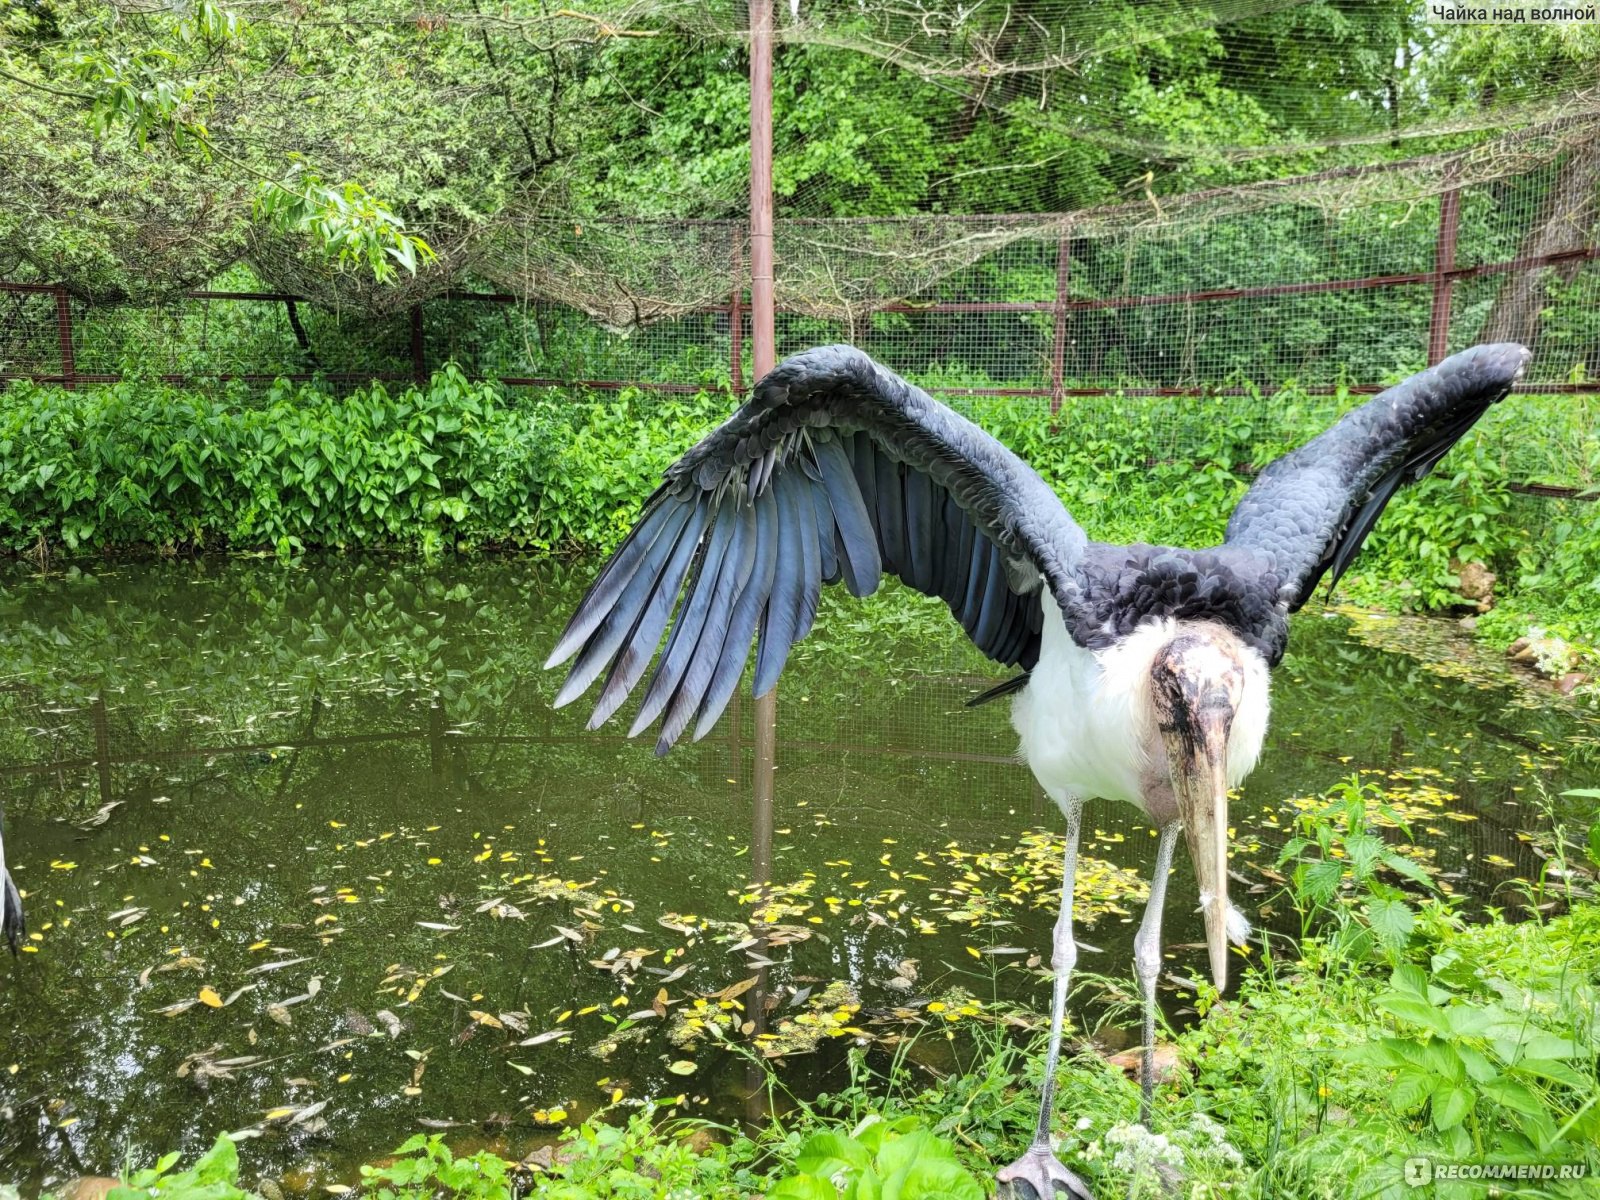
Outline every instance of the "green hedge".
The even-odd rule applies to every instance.
[[[77,552],[123,547],[268,549],[286,555],[317,548],[396,547],[424,551],[492,545],[566,551],[607,548],[626,530],[662,469],[733,408],[730,396],[713,390],[682,398],[627,391],[600,398],[555,392],[515,396],[494,384],[473,384],[452,366],[436,374],[428,387],[391,393],[376,384],[341,399],[315,386],[275,385],[259,400],[135,381],[77,391],[18,384],[0,394],[0,546],[20,553],[46,545]],[[1031,461],[1094,537],[1198,545],[1218,540],[1231,506],[1249,483],[1235,465],[1270,461],[1353,401],[1317,399],[1289,391],[1267,399],[1146,402],[1095,397],[1052,417],[1037,401],[971,401],[966,411]],[[1508,488],[1524,468],[1509,466],[1503,454],[1541,436],[1563,475],[1592,471],[1564,398],[1519,396],[1501,406],[1426,481],[1395,499],[1362,555],[1351,585],[1355,595],[1433,609],[1453,603],[1456,560],[1483,561],[1500,575],[1500,591],[1542,618],[1569,619],[1589,642],[1600,618],[1600,506],[1527,500]]]

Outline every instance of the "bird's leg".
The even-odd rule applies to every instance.
[[[1035,1138],[1023,1156],[996,1174],[1001,1185],[1011,1185],[1011,1196],[1019,1196],[1015,1184],[1027,1182],[1037,1200],[1053,1200],[1058,1189],[1074,1200],[1093,1200],[1084,1182],[1057,1160],[1050,1143],[1056,1081],[1070,976],[1077,957],[1072,918],[1077,854],[1083,802],[1075,796],[1064,804],[1067,822],[1061,905],[1053,933],[1051,964],[1053,972],[1052,1019]]]
[[[1171,821],[1160,829],[1154,870],[1147,906],[1134,941],[1134,971],[1143,996],[1143,1040],[1141,1070],[1141,1123],[1148,1128],[1150,1123],[1154,1081],[1155,1022],[1156,1003],[1155,990],[1162,959],[1162,916],[1166,891],[1177,835],[1181,828],[1181,822]]]

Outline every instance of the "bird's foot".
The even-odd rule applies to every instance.
[[[1091,1192],[1082,1179],[1062,1164],[1046,1143],[1034,1143],[1020,1159],[997,1172],[996,1178],[1000,1186],[996,1196],[1013,1200],[1055,1200],[1059,1194],[1071,1200],[1093,1200]]]

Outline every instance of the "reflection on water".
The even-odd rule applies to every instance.
[[[152,564],[34,577],[14,567],[0,597],[0,793],[8,851],[31,912],[30,952],[1,968],[0,1178],[35,1185],[179,1147],[193,1154],[219,1130],[249,1130],[248,1167],[304,1188],[349,1177],[354,1163],[427,1126],[449,1128],[460,1146],[521,1154],[603,1106],[681,1095],[684,1109],[731,1120],[758,1110],[761,1074],[718,1042],[736,1040],[811,1090],[839,1082],[843,1048],[923,1029],[935,1047],[1010,998],[1041,1003],[1047,986],[1036,962],[1054,916],[1058,817],[1018,765],[1003,705],[968,711],[961,702],[995,676],[981,660],[905,621],[906,598],[830,609],[784,679],[775,808],[765,836],[752,805],[752,720],[747,698],[707,740],[662,759],[614,734],[583,734],[581,714],[548,708],[559,679],[538,669],[581,579],[515,560],[422,566],[365,560],[286,568],[270,563]],[[1510,692],[1350,638],[1344,619],[1305,614],[1277,682],[1270,747],[1236,808],[1247,909],[1271,895],[1260,873],[1294,804],[1358,770],[1381,773],[1413,812],[1423,852],[1451,886],[1486,898],[1535,865],[1516,831],[1533,823],[1535,794],[1595,782],[1595,729],[1570,710],[1514,704]],[[1155,839],[1130,811],[1099,804],[1087,813],[1082,881],[1092,970],[1123,977]],[[1187,864],[1181,864],[1167,929],[1177,975],[1201,968]]]

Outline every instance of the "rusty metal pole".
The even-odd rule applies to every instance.
[[[750,207],[751,335],[754,376],[759,379],[775,366],[775,321],[772,172],[772,60],[773,0],[749,0],[750,38],[750,134],[751,180]],[[750,866],[757,884],[770,882],[774,813],[776,738],[776,688],[754,704],[753,821]]]
[[[61,361],[63,386],[68,390],[74,389],[76,375],[71,312],[69,292],[65,286],[56,286],[55,293],[60,359]]]
[[[743,392],[743,373],[742,368],[744,311],[743,296],[745,285],[744,274],[743,234],[735,222],[732,234],[732,286],[729,309],[730,319],[730,377],[732,390],[737,397]]]
[[[1429,334],[1428,365],[1435,365],[1446,356],[1452,303],[1453,278],[1450,273],[1454,272],[1460,209],[1460,193],[1457,187],[1451,186],[1441,195],[1439,230],[1436,243],[1434,292]]]
[[[409,314],[413,379],[419,389],[426,388],[428,381],[426,366],[423,315],[422,305],[418,303],[411,306]]]
[[[1053,418],[1058,414],[1064,399],[1064,364],[1066,337],[1067,308],[1070,276],[1070,240],[1064,232],[1058,240],[1052,357],[1050,409]]]

